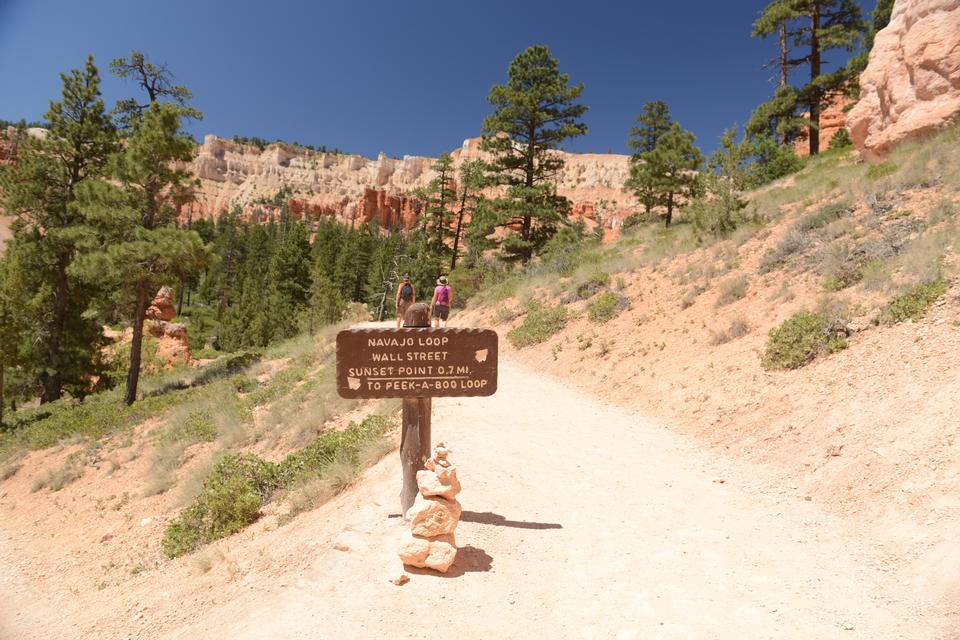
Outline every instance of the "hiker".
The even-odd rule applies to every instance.
[[[431,305],[431,315],[433,319],[433,327],[445,327],[448,318],[453,296],[452,291],[445,276],[441,276],[437,281],[437,285],[435,289]]]
[[[397,328],[400,328],[405,314],[410,305],[414,304],[416,297],[415,290],[409,279],[409,275],[404,275],[398,287],[396,296],[397,318]]]

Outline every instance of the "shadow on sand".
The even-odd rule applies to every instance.
[[[490,512],[481,512],[463,511],[460,518],[460,522],[467,522],[524,529],[544,530],[545,529],[561,529],[562,525],[558,523],[546,523],[523,521],[507,520],[504,516]]]
[[[406,572],[416,575],[428,575],[443,578],[456,578],[471,572],[487,572],[491,570],[493,558],[482,549],[468,545],[458,548],[455,561],[445,574],[433,570],[404,566]]]

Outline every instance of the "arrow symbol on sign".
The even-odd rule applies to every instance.
[[[488,353],[488,349],[483,349],[475,351],[475,357],[476,361],[481,363],[486,361]]]

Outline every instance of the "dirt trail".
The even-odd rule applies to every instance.
[[[173,638],[431,638],[452,632],[463,638],[549,637],[554,638],[871,638],[946,638],[948,633],[936,613],[904,591],[882,561],[882,544],[862,539],[803,497],[768,491],[750,467],[714,457],[658,425],[505,361],[501,363],[499,392],[491,398],[435,400],[433,437],[449,442],[462,479],[464,516],[456,534],[461,553],[448,576],[417,573],[401,588],[386,581],[402,572],[393,549],[403,529],[398,516],[399,464],[394,454],[374,468],[347,501],[355,501],[349,521],[329,524],[342,529],[335,543],[298,575],[270,584],[257,584],[164,637]]]

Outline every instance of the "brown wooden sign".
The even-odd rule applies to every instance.
[[[497,385],[498,336],[493,330],[456,328],[407,328],[401,329],[362,329],[341,331],[337,336],[337,390],[341,397],[354,399],[361,398],[488,396],[495,393]]]

